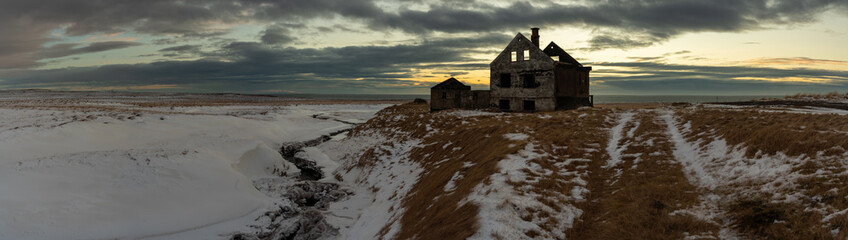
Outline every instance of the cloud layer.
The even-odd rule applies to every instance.
[[[351,88],[374,89],[421,89],[418,82],[406,80],[426,70],[434,74],[454,75],[487,68],[487,61],[470,57],[482,49],[497,50],[512,37],[499,33],[525,30],[528,26],[581,28],[592,31],[588,50],[627,49],[650,46],[686,33],[752,31],[777,26],[792,26],[816,21],[825,12],[848,13],[848,0],[719,0],[715,1],[673,0],[528,1],[508,2],[440,0],[385,1],[379,0],[243,0],[44,0],[40,1],[0,1],[0,88],[83,86],[87,85],[130,86],[160,85],[181,86],[190,91],[255,91],[281,85],[282,90],[303,89],[344,92]],[[602,89],[664,90],[668,92],[683,92],[688,89],[759,89],[765,87],[779,89],[845,87],[845,72],[803,69],[794,70],[744,67],[708,67],[656,63],[657,58],[639,58],[636,63],[595,63],[600,66],[619,67],[618,73],[627,77],[593,77]],[[344,46],[325,48],[295,48],[291,45],[303,39],[296,32],[310,28],[310,23],[328,19],[340,19],[366,28],[353,28],[349,25],[334,25],[338,31],[387,33],[401,32],[429,40],[374,46]],[[51,59],[136,47],[147,44],[166,44],[144,55],[162,58],[156,62],[76,68],[42,69]],[[106,40],[97,42],[60,42],[53,35],[58,31],[66,37],[80,37],[127,32],[155,37],[157,41]],[[265,26],[254,41],[220,39],[240,23]],[[787,64],[816,60],[799,57],[755,60]],[[432,37],[447,33],[473,37]],[[816,81],[778,81],[781,79],[812,79]],[[828,64],[842,64],[837,60],[821,60]],[[322,25],[317,31],[334,30]]]

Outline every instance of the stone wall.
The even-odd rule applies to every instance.
[[[524,36],[519,34],[490,65],[491,104],[501,107],[500,103],[504,100],[510,102],[509,109],[501,108],[508,111],[552,111],[556,109],[554,65],[554,61]],[[532,101],[535,109],[526,109],[523,101]],[[504,74],[509,74],[508,83],[500,81]],[[532,81],[524,80],[528,77],[532,77]]]
[[[441,89],[431,89],[431,97],[430,104],[431,110],[439,110],[455,108],[460,108],[462,103],[463,95],[467,95],[470,91],[470,90]]]

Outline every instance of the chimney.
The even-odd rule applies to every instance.
[[[539,34],[539,28],[537,27],[535,28],[531,28],[532,31],[531,38],[532,43],[537,47],[539,47],[540,43],[539,42],[540,35]]]

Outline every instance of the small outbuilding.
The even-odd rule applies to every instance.
[[[455,108],[464,108],[468,109],[479,108],[485,108],[490,106],[489,90],[471,90],[471,87],[462,83],[454,78],[450,78],[431,88],[431,97],[430,106],[432,111]]]

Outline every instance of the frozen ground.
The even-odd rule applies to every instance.
[[[439,239],[788,239],[848,239],[848,144],[845,108],[785,104],[733,105],[714,104],[601,107],[543,113],[495,113],[466,110],[430,112],[427,105],[353,102],[337,103],[243,95],[138,94],[90,92],[0,91],[0,239],[405,239],[417,237]]]
[[[363,122],[388,104],[319,104],[281,99],[235,95],[172,95],[112,93],[73,93],[30,91],[0,92],[0,239],[224,239],[237,232],[253,232],[258,219],[267,212],[295,205],[292,200],[281,196],[285,188],[299,182],[299,171],[278,153],[282,143],[304,141],[352,127],[351,123]],[[326,158],[318,165],[323,168],[334,168],[334,163],[316,149],[307,149],[306,155],[322,155]],[[256,189],[255,182],[267,187]]]
[[[354,197],[330,204],[328,222],[340,227],[341,236],[354,239],[403,239],[419,237],[441,239],[831,239],[845,239],[848,234],[848,196],[846,162],[848,143],[845,110],[820,107],[775,105],[739,106],[713,104],[633,107],[628,108],[604,107],[531,114],[453,110],[431,113],[425,105],[410,104],[384,109],[343,141],[321,145],[316,149],[337,154],[317,155],[314,159],[339,159],[334,178],[353,186]]]

